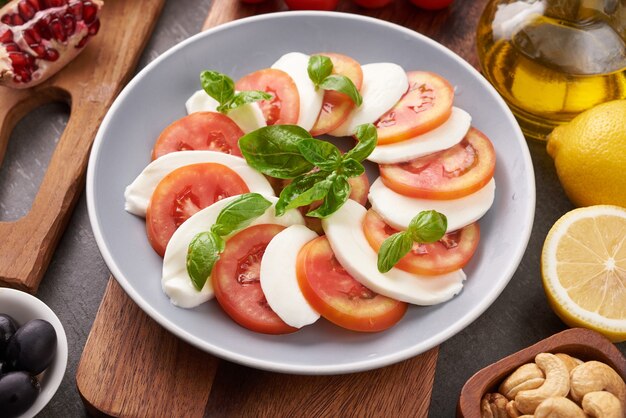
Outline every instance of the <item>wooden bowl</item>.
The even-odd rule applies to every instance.
[[[626,380],[626,359],[613,343],[597,332],[580,328],[574,328],[559,333],[538,342],[531,346],[506,357],[482,369],[472,376],[462,388],[457,408],[457,417],[472,418],[481,418],[480,402],[484,394],[490,392],[497,392],[497,388],[503,379],[518,367],[526,363],[533,362],[536,355],[543,352],[557,353],[562,352],[586,361],[595,360],[603,362],[610,366],[620,374],[622,378]]]

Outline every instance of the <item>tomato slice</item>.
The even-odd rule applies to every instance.
[[[430,199],[454,199],[469,195],[479,190],[488,183],[493,176],[495,168],[496,156],[492,143],[483,133],[471,127],[464,139],[458,144],[446,150],[401,163],[385,165],[380,165],[380,173],[383,183],[390,188],[399,193],[407,196]]]
[[[236,84],[236,89],[241,91],[246,90],[259,90],[272,94],[273,98],[269,100],[265,100],[258,102],[266,120],[267,125],[282,124],[296,124],[298,120],[300,108],[300,98],[296,85],[291,77],[283,71],[276,69],[263,69],[247,75],[240,79]]]
[[[475,222],[459,230],[445,234],[443,238],[437,242],[425,244],[414,244],[412,250],[399,261],[395,267],[408,272],[423,275],[438,275],[448,273],[464,267],[470,260],[477,248],[480,237],[480,226]],[[380,215],[371,209],[367,213],[363,222],[363,230],[370,245],[377,253],[385,239],[398,231],[386,224]]]
[[[146,215],[146,226],[148,238],[153,248],[159,255],[163,256],[168,242],[175,231],[184,221],[200,210],[223,198],[250,192],[247,185],[241,177],[233,170],[223,165],[215,163],[201,163],[181,167],[173,171],[161,180],[153,193]]]
[[[177,120],[163,130],[156,142],[152,154],[152,161],[170,152],[189,150],[209,150],[221,152],[238,156],[242,156],[238,146],[238,139],[245,134],[229,117],[217,112],[197,112]]]
[[[299,285],[306,299],[323,317],[337,325],[350,330],[365,332],[378,332],[389,328],[398,322],[404,315],[407,308],[407,304],[375,293],[358,282],[347,273],[337,260],[326,237],[322,236],[306,244],[299,253],[296,266]]]
[[[270,307],[260,286],[260,265],[265,250],[271,239],[286,227],[270,224],[262,224],[247,228],[237,233],[226,242],[226,246],[214,268],[211,276],[217,301],[227,314],[240,325],[252,331],[268,334],[282,334],[294,332],[297,328],[289,327]]]
[[[383,145],[409,139],[438,127],[448,119],[451,113],[454,96],[454,90],[448,81],[436,74],[428,72],[416,71],[407,73],[409,84],[409,90],[396,105],[380,118],[375,124],[378,134],[378,144]]]
[[[355,105],[349,97],[344,94],[335,91],[329,90],[324,93],[322,109],[315,124],[310,132],[312,136],[317,136],[325,134],[340,126],[347,118]],[[360,64],[352,58],[341,54],[333,53],[321,53],[316,55],[321,55],[329,57],[333,64],[333,74],[343,75],[352,80],[358,90],[362,88],[363,76]]]

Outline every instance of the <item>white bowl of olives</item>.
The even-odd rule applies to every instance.
[[[67,366],[68,348],[66,335],[60,320],[48,306],[34,296],[14,289],[0,288],[0,409],[2,416],[26,418],[33,417],[42,410],[56,392],[63,378]]]

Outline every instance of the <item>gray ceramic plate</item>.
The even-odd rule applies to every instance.
[[[90,218],[98,245],[108,266],[126,292],[147,314],[176,335],[201,349],[223,358],[257,368],[301,374],[327,374],[352,372],[381,367],[419,354],[441,343],[463,329],[489,307],[510,280],[520,261],[529,239],[535,207],[534,177],[528,149],[517,123],[501,98],[477,71],[452,52],[433,41],[410,30],[375,19],[339,13],[288,12],[255,17],[230,23],[190,38],[165,53],[140,72],[128,85],[113,104],[97,135],[88,168],[87,195]],[[412,306],[399,324],[388,331],[375,334],[360,334],[338,328],[323,320],[294,334],[283,336],[271,336],[254,333],[238,326],[223,313],[214,300],[190,311],[174,307],[160,289],[161,261],[148,244],[143,220],[124,211],[124,190],[149,162],[151,149],[161,130],[174,120],[185,115],[184,101],[199,88],[199,73],[204,69],[212,69],[229,74],[236,79],[250,72],[270,66],[280,55],[291,51],[305,52],[334,51],[352,56],[361,63],[394,62],[409,70],[428,70],[444,75],[456,88],[455,105],[471,113],[474,125],[490,137],[497,151],[496,198],[494,205],[481,222],[482,239],[477,253],[466,269],[468,279],[462,293],[449,302],[431,307]]]

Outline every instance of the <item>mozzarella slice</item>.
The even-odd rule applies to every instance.
[[[413,198],[399,194],[389,188],[378,178],[372,185],[368,196],[373,209],[392,227],[401,230],[406,230],[411,220],[420,212],[426,210],[435,210],[446,215],[448,223],[447,232],[455,231],[480,219],[493,204],[495,193],[495,180],[491,179],[489,183],[476,192],[462,198],[447,200],[437,200]]]
[[[308,66],[309,56],[298,52],[292,52],[282,56],[279,60],[274,63],[271,68],[281,70],[288,74],[293,80],[297,88],[299,94],[300,104],[299,115],[297,124],[308,131],[312,129],[320,113],[323,102],[324,89],[316,89],[308,74]]]
[[[403,162],[407,161],[450,148],[455,145],[461,142],[467,133],[471,125],[471,118],[470,114],[459,108],[453,107],[452,112],[448,120],[438,127],[428,132],[410,139],[395,143],[377,146],[367,159],[380,164],[390,164]]]
[[[260,274],[260,284],[267,301],[272,310],[286,323],[292,327],[299,328],[314,323],[321,315],[311,307],[305,298],[299,286],[296,273],[296,261],[301,248],[308,242],[319,236],[304,225],[293,225],[282,231],[273,238],[266,248],[261,261]]]
[[[208,151],[180,151],[167,154],[150,163],[125,190],[125,211],[144,218],[152,195],[158,184],[169,173],[183,166],[205,162],[222,164],[230,168],[238,174],[246,184],[251,192],[255,192],[265,195],[274,196],[273,188],[263,175],[249,166],[243,158],[223,153]]]
[[[360,107],[355,107],[346,120],[337,128],[328,134],[338,137],[349,136],[353,135],[356,131],[357,126],[367,123],[374,123],[383,115],[394,106],[407,91],[409,86],[408,79],[405,71],[400,66],[390,63],[376,63],[372,64],[367,64],[362,66],[363,78],[363,84],[360,92],[362,96],[363,101]]]
[[[461,291],[466,276],[462,270],[436,276],[423,276],[410,273],[394,268],[386,273],[379,272],[377,266],[377,254],[370,246],[364,234],[362,225],[367,210],[356,202],[349,200],[338,211],[322,221],[323,227],[335,255],[340,263],[353,278],[370,289],[382,295],[405,302],[420,305],[432,305],[444,302],[450,299]]]
[[[215,222],[220,212],[224,207],[239,196],[232,196],[217,202],[198,212],[184,222],[175,232],[167,245],[163,261],[162,280],[162,288],[165,294],[169,297],[172,304],[184,308],[192,308],[212,298],[214,294],[212,283],[209,279],[200,291],[196,290],[187,272],[186,259],[189,245],[192,239],[200,232],[208,231]],[[295,224],[304,225],[304,219],[298,210],[290,210],[280,217],[276,217],[274,205],[278,199],[272,196],[264,196],[274,204],[269,207],[263,215],[251,222],[250,226],[262,224],[276,224],[288,227]]]
[[[243,105],[235,109],[229,111],[227,114],[240,128],[244,133],[248,133],[259,128],[266,126],[265,118],[257,102]],[[190,97],[185,104],[188,114],[203,111],[209,111],[216,112],[219,104],[216,100],[211,97],[203,90],[199,90]]]

